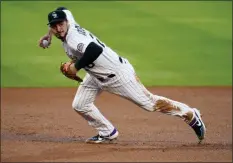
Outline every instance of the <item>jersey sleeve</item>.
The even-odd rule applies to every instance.
[[[92,42],[92,40],[86,36],[78,33],[79,32],[75,32],[75,33],[70,35],[67,41],[68,44],[73,50],[78,51],[78,52],[83,54],[86,50],[87,46]]]
[[[66,9],[62,11],[66,12],[65,13],[67,17],[68,22],[74,24],[78,24],[75,20],[72,14],[69,10]]]

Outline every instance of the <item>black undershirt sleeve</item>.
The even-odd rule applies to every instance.
[[[96,44],[97,43],[91,42],[87,47],[84,53],[84,54],[81,59],[76,61],[75,66],[76,69],[79,70],[94,62],[99,56],[103,51],[103,48]]]

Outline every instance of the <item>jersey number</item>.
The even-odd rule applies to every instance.
[[[100,45],[104,48],[105,48],[105,46],[102,42],[101,43],[99,39],[95,37],[90,33],[89,34],[92,39],[94,39],[95,38]]]

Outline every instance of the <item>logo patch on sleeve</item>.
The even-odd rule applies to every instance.
[[[79,43],[77,46],[77,50],[80,52],[84,51],[83,50],[84,44],[83,43]]]

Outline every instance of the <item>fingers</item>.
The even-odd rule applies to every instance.
[[[41,37],[38,42],[40,48],[41,47],[44,49],[49,47],[51,43],[51,37],[48,35],[44,35],[46,36]],[[47,40],[49,42],[48,46],[46,46],[43,44],[43,40]]]
[[[48,43],[48,45],[44,45],[43,43],[43,39],[41,42],[40,40],[38,44],[40,45],[38,46],[44,48],[42,49],[48,48],[49,48],[49,47],[51,44],[51,42]]]
[[[38,43],[40,47],[44,48],[43,45],[42,41],[44,40],[41,38],[40,39]]]

